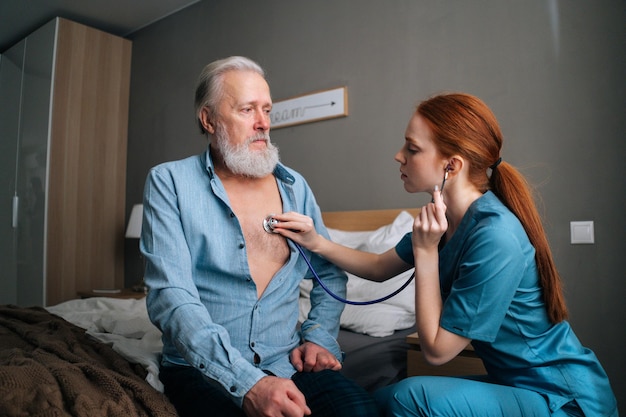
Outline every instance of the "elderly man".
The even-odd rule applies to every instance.
[[[311,293],[312,307],[307,320],[298,328],[298,301],[300,280],[310,277],[306,264],[289,241],[277,234],[266,233],[262,221],[268,214],[295,211],[312,216],[320,234],[327,236],[315,198],[303,177],[280,163],[277,149],[269,140],[271,101],[269,86],[259,65],[245,57],[231,57],[208,64],[201,73],[196,91],[196,112],[201,131],[209,136],[209,147],[203,154],[153,167],[148,176],[144,193],[144,222],[140,247],[146,259],[145,279],[149,289],[147,304],[151,319],[163,332],[163,355],[160,373],[166,393],[182,416],[366,416],[378,415],[373,401],[364,390],[340,374],[342,353],[336,341],[342,305],[327,295],[316,285]],[[333,291],[345,294],[346,275],[322,258],[309,254],[318,273]]]

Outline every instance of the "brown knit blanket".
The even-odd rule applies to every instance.
[[[154,389],[144,380],[146,373],[142,366],[130,363],[107,345],[88,336],[84,330],[39,307],[23,308],[12,306],[0,306],[0,416],[86,416],[91,417],[176,416],[175,409],[163,394]]]

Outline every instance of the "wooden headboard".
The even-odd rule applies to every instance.
[[[326,227],[336,229],[348,231],[355,231],[374,230],[382,226],[392,223],[393,221],[401,211],[407,211],[413,216],[417,216],[420,210],[419,208],[404,209],[400,208],[397,209],[363,210],[347,211],[336,211],[322,212],[322,216]]]

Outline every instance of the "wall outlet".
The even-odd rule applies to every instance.
[[[571,244],[594,244],[594,221],[570,221]]]

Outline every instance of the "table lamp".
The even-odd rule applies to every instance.
[[[141,237],[141,233],[143,216],[143,204],[135,204],[132,209],[125,235],[126,238],[134,239],[138,239]],[[140,254],[140,259],[142,262],[142,277],[137,284],[132,287],[134,291],[147,293],[147,288],[144,282],[143,277],[143,259]]]

